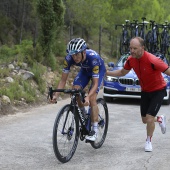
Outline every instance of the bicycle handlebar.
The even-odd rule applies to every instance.
[[[46,98],[49,98],[50,96],[51,101],[53,97],[53,93],[56,92],[61,92],[71,94],[79,94],[81,98],[81,101],[84,101],[85,91],[84,91],[81,89],[52,89],[52,87],[49,87],[48,97]]]

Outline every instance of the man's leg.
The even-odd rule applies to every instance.
[[[143,121],[143,123],[147,124],[146,125],[147,135],[148,136],[152,137],[153,135],[153,133],[155,129],[155,117],[148,114],[146,114],[146,117],[142,117]]]
[[[155,117],[152,116],[148,114],[146,114],[146,117],[142,117],[142,120],[145,125],[146,123],[147,138],[146,137],[145,150],[147,152],[151,152],[152,150],[151,138],[152,138],[155,128]]]

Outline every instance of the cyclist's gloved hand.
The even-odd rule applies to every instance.
[[[55,94],[54,92],[52,98],[53,99],[49,98],[50,103],[54,103],[52,104],[57,103],[57,98],[58,98]]]

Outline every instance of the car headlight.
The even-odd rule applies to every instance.
[[[118,78],[116,77],[106,76],[106,81],[113,82],[118,82]]]

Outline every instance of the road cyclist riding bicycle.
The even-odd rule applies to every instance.
[[[73,85],[73,89],[84,89],[88,84],[91,79],[91,83],[92,82],[88,93],[84,100],[84,104],[83,105],[79,98],[77,101],[79,106],[81,110],[85,113],[86,111],[84,106],[90,106],[91,110],[92,129],[90,134],[86,136],[86,139],[91,141],[95,141],[97,137],[98,129],[98,114],[99,112],[96,100],[97,99],[97,95],[99,91],[102,84],[103,80],[106,70],[103,59],[100,57],[98,53],[91,49],[87,49],[87,45],[84,39],[79,38],[75,38],[70,41],[67,46],[67,55],[65,58],[64,62],[64,66],[61,79],[58,85],[57,89],[62,89],[64,88],[70,71],[70,66],[75,65],[81,67],[80,70],[74,80]],[[60,92],[56,92],[53,96],[52,103],[56,102]]]

